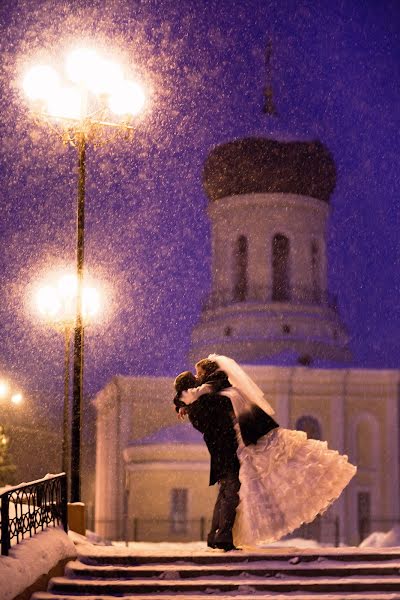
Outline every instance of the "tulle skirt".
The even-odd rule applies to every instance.
[[[329,449],[326,442],[307,438],[306,433],[279,427],[273,430],[259,440],[256,445],[245,446],[239,442],[238,456],[240,461],[240,470],[239,475],[241,486],[239,494],[240,500],[237,510],[233,533],[235,546],[275,542],[304,523],[312,522],[317,515],[324,513],[327,509],[339,496],[356,472],[356,467],[349,463],[347,456]]]

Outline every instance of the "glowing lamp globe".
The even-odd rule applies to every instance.
[[[49,98],[47,104],[47,111],[50,116],[63,118],[73,120],[80,120],[82,117],[82,99],[79,90],[74,88],[58,88]]]
[[[52,67],[41,65],[32,67],[26,74],[23,80],[23,88],[26,95],[33,101],[42,100],[46,100],[53,94],[60,84],[60,79],[56,71]]]
[[[98,95],[107,94],[111,94],[116,87],[120,86],[123,80],[123,75],[122,68],[116,63],[110,60],[99,60],[97,65],[91,71],[87,78],[86,85],[91,92]]]
[[[67,57],[65,65],[67,77],[74,83],[85,83],[94,71],[98,72],[100,60],[95,50],[82,48],[71,51]]]
[[[95,288],[85,287],[82,293],[82,311],[84,318],[90,319],[94,317],[99,313],[100,307],[100,299],[98,291]]]
[[[61,309],[61,303],[57,291],[54,287],[50,286],[45,286],[38,291],[36,299],[37,306],[40,313],[44,316],[53,318],[57,316]]]
[[[62,297],[67,298],[75,298],[77,293],[78,284],[78,280],[76,274],[68,274],[61,277],[59,281],[57,287]]]
[[[120,116],[128,115],[135,116],[141,112],[145,103],[145,96],[143,88],[138,83],[131,81],[123,81],[115,90],[109,99],[109,106],[112,112]]]

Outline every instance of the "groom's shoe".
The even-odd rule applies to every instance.
[[[217,548],[216,544],[211,542],[207,542],[207,547],[214,549]]]
[[[237,548],[234,544],[230,543],[215,543],[214,547],[220,549],[224,550],[226,552],[236,550],[240,550],[240,548]]]

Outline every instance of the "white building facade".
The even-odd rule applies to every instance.
[[[399,495],[399,396],[400,372],[391,370],[333,369],[315,369],[304,367],[248,366],[244,368],[263,389],[275,408],[278,422],[284,427],[301,429],[328,442],[329,447],[348,455],[351,462],[358,466],[358,472],[341,497],[329,511],[330,524],[338,516],[341,542],[356,544],[369,530],[387,527],[400,516]],[[110,539],[123,539],[128,531],[132,538],[133,522],[168,521],[174,513],[173,495],[184,489],[189,503],[184,512],[188,521],[209,520],[216,490],[208,487],[208,456],[206,447],[196,441],[189,443],[178,436],[163,441],[162,435],[156,435],[153,443],[142,439],[165,428],[179,427],[173,405],[173,379],[116,377],[96,396],[97,414],[96,499],[95,518],[96,532]],[[326,529],[325,537],[333,542],[333,529]],[[146,539],[158,539],[153,527]],[[184,536],[176,537],[171,539],[188,539]],[[203,503],[194,502],[201,497]]]

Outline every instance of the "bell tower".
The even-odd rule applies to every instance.
[[[336,172],[334,161],[326,147],[317,140],[302,142],[250,137],[223,144],[213,149],[206,160],[203,175],[204,188],[209,200],[208,212],[212,231],[212,291],[202,310],[199,323],[193,330],[190,357],[190,363],[213,352],[230,355],[240,362],[261,364],[276,361],[283,364],[347,363],[351,358],[347,333],[340,319],[335,300],[328,292],[326,243],[327,223],[330,210],[329,200],[335,186]]]

